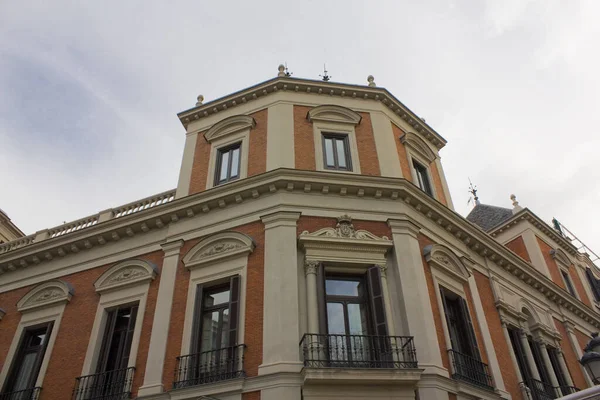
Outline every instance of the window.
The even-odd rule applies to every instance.
[[[595,277],[592,272],[590,268],[586,268],[586,275],[593,294],[596,301],[600,301],[600,282]]]
[[[129,355],[131,348],[133,333],[136,321],[138,306],[138,305],[121,306],[113,309],[108,312],[106,326],[97,367],[97,373],[102,373],[119,370],[127,368],[129,359]]]
[[[417,161],[413,160],[413,166],[418,185],[424,192],[433,197],[433,192],[426,167]]]
[[[240,151],[241,143],[238,143],[218,150],[217,155],[215,174],[215,186],[221,184],[240,178]]]
[[[555,375],[557,378],[562,394],[565,395],[572,393],[572,389],[569,385],[562,369],[560,365],[559,356],[556,348],[548,346],[547,349],[548,353]]]
[[[23,333],[16,357],[12,365],[3,394],[12,393],[14,394],[6,399],[23,399],[31,397],[33,392],[40,368],[52,330],[53,322],[27,328]]]
[[[352,167],[349,147],[348,136],[346,135],[323,134],[323,148],[324,164],[326,169],[343,170],[352,171]]]
[[[238,326],[240,294],[240,277],[237,275],[230,278],[227,283],[215,285],[198,285],[196,293],[196,314],[194,318],[191,349],[192,354],[178,358],[177,377],[173,387],[177,388],[213,382],[243,376],[242,358],[244,345],[238,345]]]
[[[577,297],[575,290],[572,283],[570,279],[570,277],[567,271],[561,269],[561,274],[562,276],[568,291],[573,297]]]

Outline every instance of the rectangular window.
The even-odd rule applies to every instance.
[[[97,373],[103,373],[127,368],[129,360],[129,355],[131,347],[136,320],[138,305],[120,306],[108,311],[106,327],[101,348],[99,360],[97,367]]]
[[[561,269],[561,274],[565,282],[567,289],[569,292],[573,297],[577,297],[576,294],[575,290],[569,276],[568,272]]]
[[[323,134],[323,144],[324,166],[328,169],[352,171],[352,167],[349,146],[348,135],[343,135]]]
[[[196,292],[195,311],[193,326],[191,349],[191,354],[179,358],[179,365],[175,384],[176,388],[235,378],[243,375],[243,369],[241,363],[243,352],[243,345],[238,344],[239,307],[240,297],[240,277],[236,275],[230,278],[227,283],[215,285],[199,285]]]
[[[5,387],[2,394],[14,393],[7,399],[18,398],[28,398],[32,395],[41,365],[52,330],[53,321],[44,325],[26,328],[23,334],[14,360],[11,367]],[[1,394],[0,398],[5,398]]]
[[[586,268],[586,276],[592,292],[596,301],[600,301],[600,284],[593,274],[590,268]]]
[[[418,185],[424,192],[433,197],[433,191],[430,182],[426,167],[417,161],[413,160],[413,166],[417,180]]]
[[[240,174],[241,143],[237,143],[237,144],[223,148],[218,150],[215,173],[215,185],[222,184],[239,178]]]

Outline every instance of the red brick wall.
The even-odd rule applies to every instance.
[[[411,167],[409,166],[408,157],[405,146],[399,139],[404,133],[404,131],[393,123],[392,123],[392,130],[394,138],[394,142],[396,143],[396,148],[399,158],[401,166],[403,177],[409,181],[414,183],[412,178]]]
[[[312,123],[308,121],[307,114],[311,107],[299,106],[295,105],[293,108],[294,128],[294,142],[295,164],[295,169],[306,170],[316,170],[314,135]]]
[[[355,128],[355,130],[361,170],[361,175],[369,175],[380,176],[379,162],[375,143],[370,113],[361,112],[362,120]]]
[[[189,194],[197,193],[205,190],[207,182],[207,178],[209,166],[209,162],[211,146],[204,138],[204,132],[200,132],[198,135],[194,152],[194,155],[190,181]]]
[[[100,296],[96,293],[93,283],[108,269],[114,264],[108,265],[69,275],[59,278],[69,283],[75,288],[75,294],[65,308],[59,330],[51,332],[56,338],[43,383],[43,390],[41,394],[41,400],[70,399],[72,389],[75,383],[75,378],[81,375],[84,360],[87,350]],[[7,313],[0,324],[0,363],[4,364],[10,344],[16,332],[16,328],[21,318],[21,314],[16,309],[16,304],[22,296],[35,286],[31,286],[0,294],[0,302]],[[133,388],[135,394],[143,379],[149,344],[150,331],[153,318],[160,278],[159,274],[156,279],[151,282],[148,294],[146,308],[142,324],[142,329],[136,362],[136,371]],[[161,268],[162,262],[162,251],[157,251],[138,258],[151,262]]]
[[[254,391],[256,392],[251,392],[243,393],[242,396],[242,400],[260,400],[261,398],[261,392],[259,391]]]
[[[256,124],[255,128],[251,130],[249,137],[249,148],[248,171],[248,177],[266,172],[267,146],[267,121],[268,109],[264,109],[250,115],[255,119]]]
[[[443,204],[447,206],[447,200],[442,186],[440,173],[435,162],[430,165],[430,169],[432,177],[433,183],[438,201]]]
[[[581,389],[586,388],[587,385],[575,351],[572,346],[565,327],[562,322],[554,318],[554,322],[557,329],[561,336],[561,348],[570,374],[575,386]]]
[[[526,248],[524,241],[522,237],[523,236],[518,236],[518,237],[507,243],[503,245],[511,250],[523,259],[528,262],[532,262]]]
[[[593,308],[592,303],[585,290],[583,283],[578,274],[574,265],[569,266],[569,275],[576,291],[579,295],[582,302],[588,306],[588,307]]]
[[[556,262],[550,253],[553,248],[536,236],[536,239],[539,245],[545,261],[548,267],[551,279],[555,284],[566,290],[566,288],[558,266]]]
[[[245,331],[245,342],[246,346],[244,365],[247,376],[256,376],[258,372],[258,367],[262,362],[263,303],[264,275],[264,225],[258,221],[249,224],[237,227],[230,230],[246,234],[254,239],[256,246],[254,252],[249,255],[248,260],[246,290]],[[176,277],[174,298],[169,333],[169,341],[167,345],[163,378],[163,384],[166,389],[172,387],[176,360],[181,351],[183,330],[190,274],[181,260],[202,238],[187,241],[182,247],[180,254],[180,260]]]
[[[506,389],[511,395],[514,400],[522,399],[519,387],[519,383],[513,361],[510,355],[510,348],[511,344],[506,342],[502,328],[499,314],[496,307],[491,284],[488,277],[478,271],[474,271],[473,274],[475,279],[491,337],[494,347],[496,356],[501,372]]]

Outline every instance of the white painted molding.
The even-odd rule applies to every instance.
[[[550,255],[556,260],[560,263],[564,265],[564,267],[568,268],[571,264],[573,264],[569,257],[568,256],[563,250],[559,249],[554,249],[550,250]]]
[[[360,114],[348,108],[336,105],[322,105],[312,108],[308,113],[307,118],[310,122],[319,121],[338,123],[345,123],[355,125],[359,124],[362,118]]]
[[[430,147],[426,142],[413,132],[407,132],[400,137],[400,141],[416,153],[430,164],[436,159],[437,155]]]
[[[462,282],[467,282],[471,274],[465,265],[453,251],[445,246],[437,244],[424,246],[423,253],[426,260],[430,265],[431,267],[441,269],[455,278]]]
[[[246,129],[251,129],[255,127],[256,123],[252,117],[245,115],[236,115],[227,118],[213,125],[204,135],[204,137],[209,143],[215,140]]]
[[[113,266],[98,278],[94,284],[96,292],[100,293],[150,281],[154,279],[159,272],[156,266],[146,261],[134,259],[121,262]]]
[[[74,293],[73,287],[67,282],[60,280],[52,280],[38,285],[21,298],[17,304],[18,311],[23,312],[61,303],[68,303]]]
[[[244,254],[248,254],[254,251],[255,244],[252,238],[242,233],[230,231],[217,234],[204,239],[191,249],[182,260],[187,269],[214,262],[218,260],[220,261]]]

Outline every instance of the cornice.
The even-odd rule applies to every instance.
[[[285,77],[276,77],[253,86],[181,112],[177,115],[186,130],[189,123],[213,115],[217,113],[280,91],[286,91],[300,93],[311,93],[326,96],[336,96],[348,98],[371,100],[381,102],[400,117],[416,131],[423,135],[426,140],[439,150],[445,146],[446,140],[423,120],[414,113],[394,96],[386,88],[346,84]]]
[[[600,327],[600,316],[579,300],[575,299],[544,275],[492,237],[456,213],[429,196],[405,179],[316,171],[306,171],[281,168],[258,175],[217,187],[128,215],[98,223],[90,227],[22,247],[0,255],[0,271],[7,272],[26,267],[35,268],[35,264],[43,263],[47,258],[45,254],[55,257],[64,257],[73,252],[86,251],[92,247],[107,245],[112,241],[125,240],[131,235],[142,235],[151,230],[163,229],[170,224],[186,218],[233,206],[242,202],[250,202],[279,191],[301,195],[319,193],[329,196],[341,196],[375,200],[402,201],[416,212],[421,214],[461,241],[474,252],[487,259],[557,304],[597,327]],[[403,217],[399,215],[390,215],[391,221]],[[393,221],[392,226],[398,225]]]
[[[494,237],[523,221],[527,221],[548,236],[561,247],[567,251],[571,255],[576,256],[580,254],[575,246],[569,241],[557,232],[540,218],[527,208],[525,208],[509,219],[488,232],[493,237]]]

